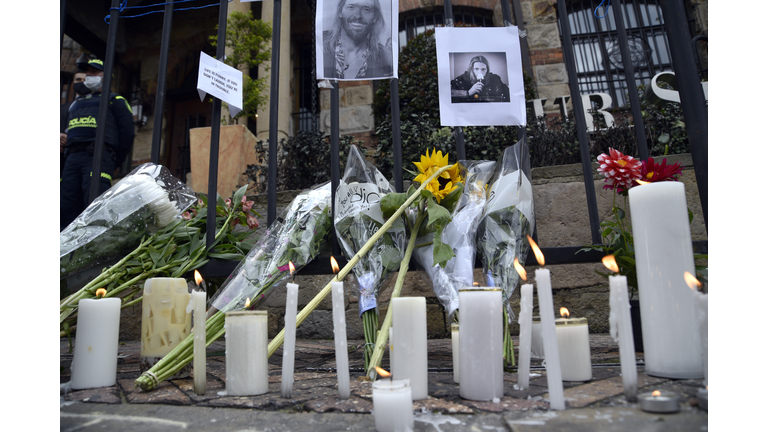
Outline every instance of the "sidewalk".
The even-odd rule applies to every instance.
[[[280,394],[282,351],[278,350],[269,360],[270,366],[269,393],[260,396],[240,397],[218,395],[225,390],[224,340],[219,340],[208,347],[207,390],[204,396],[194,395],[191,377],[166,381],[150,392],[144,392],[132,386],[139,373],[139,341],[127,342],[120,345],[116,386],[67,392],[60,397],[60,431],[128,430],[161,431],[180,429],[198,431],[302,431],[374,430],[370,382],[364,380],[362,340],[349,340],[351,397],[345,400],[339,399],[336,387],[334,341],[297,340],[293,397],[285,400]],[[537,431],[707,431],[708,414],[697,406],[696,392],[702,387],[702,380],[672,380],[648,376],[644,373],[642,354],[638,354],[639,393],[656,390],[670,390],[682,395],[680,413],[664,415],[645,413],[639,409],[637,403],[628,403],[623,395],[617,344],[607,334],[592,334],[590,338],[594,379],[587,382],[563,382],[567,409],[563,411],[549,410],[546,373],[540,359],[532,359],[530,386],[525,390],[516,390],[517,372],[505,372],[505,395],[498,403],[463,400],[459,395],[459,385],[453,382],[451,344],[450,339],[429,340],[429,399],[414,402],[415,431],[449,431],[460,430],[532,432]],[[69,381],[71,360],[66,339],[61,339],[61,384]],[[389,369],[388,356],[384,356],[382,367]]]

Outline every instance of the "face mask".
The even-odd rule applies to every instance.
[[[91,93],[91,91],[86,85],[84,82],[78,82],[73,85],[74,91],[81,95],[86,95],[90,93]]]
[[[102,82],[102,78],[98,76],[86,76],[85,81],[85,86],[92,91],[97,91],[101,88]]]

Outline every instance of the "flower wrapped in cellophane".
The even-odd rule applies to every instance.
[[[374,166],[365,160],[354,144],[350,149],[346,167],[336,192],[336,211],[334,224],[338,240],[344,254],[349,258],[355,255],[361,248],[385,223],[380,204],[381,196],[394,192],[394,188]],[[378,321],[376,300],[380,285],[392,274],[399,269],[405,248],[405,227],[402,220],[398,220],[373,246],[359,261],[353,268],[359,287],[359,313],[364,322],[364,334],[367,343],[373,344]],[[366,361],[372,349],[365,349]]]
[[[60,279],[101,264],[107,263],[137,247],[144,236],[150,235],[169,225],[197,200],[190,187],[171,175],[170,171],[163,166],[150,163],[145,163],[135,169],[96,199],[69,225],[60,234]]]
[[[508,326],[515,317],[510,304],[511,297],[520,282],[520,276],[514,266],[515,259],[524,265],[530,248],[526,237],[534,232],[534,212],[529,151],[524,139],[514,145],[506,148],[497,163],[488,194],[488,199],[480,221],[477,236],[477,249],[480,254],[487,286],[501,288],[505,310],[504,334],[505,358],[508,363],[514,364],[514,356]]]
[[[293,262],[296,272],[321,253],[330,249],[331,211],[331,186],[330,181],[301,192],[271,225],[230,275],[211,301],[212,309],[223,312],[243,309],[250,298],[249,308],[256,308],[271,292],[273,287],[290,276],[289,262]]]
[[[435,235],[432,231],[417,239],[417,244],[430,244],[430,246],[416,247],[414,254],[417,261],[424,269],[432,285],[433,290],[450,317],[458,308],[458,291],[461,287],[472,286],[476,249],[476,233],[486,201],[486,188],[496,162],[490,161],[459,161],[458,166],[458,176],[451,168],[447,171],[452,181],[461,182],[465,185],[451,216],[451,221],[442,229],[441,243],[451,248],[455,256],[447,261],[444,266],[434,264],[432,246]]]

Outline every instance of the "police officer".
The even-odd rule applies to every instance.
[[[84,59],[76,64],[86,75],[84,83],[92,93],[73,102],[69,109],[67,133],[65,151],[66,159],[60,183],[60,230],[66,228],[87,206],[89,202],[91,175],[99,109],[101,98],[103,71],[103,62],[98,59]],[[111,187],[111,177],[116,167],[120,166],[132,147],[135,134],[132,114],[129,102],[119,95],[110,92],[107,116],[105,141],[102,154],[99,195]]]

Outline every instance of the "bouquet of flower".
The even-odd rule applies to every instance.
[[[168,169],[160,165],[147,163],[138,167],[92,202],[77,218],[60,233],[60,279],[118,258],[139,245],[143,237],[153,234],[170,224],[196,201],[194,193],[189,187],[171,175]]]
[[[442,231],[441,243],[451,248],[455,256],[447,261],[444,266],[433,264],[433,248],[429,246],[416,248],[414,253],[417,261],[424,269],[431,282],[433,290],[450,317],[458,308],[458,291],[461,287],[472,286],[474,280],[473,276],[476,248],[475,239],[478,226],[486,201],[486,186],[493,172],[495,161],[460,161],[459,166],[459,175],[456,181],[466,185],[452,213],[451,220]],[[430,233],[417,239],[417,244],[433,244],[435,233]]]
[[[346,169],[336,192],[336,211],[334,225],[339,243],[343,251],[348,258],[356,254],[361,248],[385,223],[380,204],[380,196],[394,192],[394,188],[377,169],[363,158],[355,145],[350,148]],[[402,220],[398,220],[373,246],[353,268],[360,289],[359,312],[364,324],[364,333],[367,344],[373,344],[378,323],[376,301],[379,287],[391,274],[399,269],[405,247],[405,227]],[[366,344],[365,355],[366,365],[372,350]]]
[[[508,363],[514,364],[514,358],[508,326],[515,316],[509,302],[519,282],[520,277],[513,264],[516,257],[521,264],[525,262],[529,248],[526,235],[532,235],[534,228],[534,214],[528,145],[523,140],[505,149],[497,163],[487,201],[478,230],[477,241],[487,285],[501,288],[505,307],[504,312],[505,358]]]
[[[289,261],[293,262],[297,271],[330,246],[330,231],[332,226],[330,213],[331,201],[330,181],[321,185],[301,192],[271,225],[229,277],[211,301],[206,322],[206,347],[224,334],[225,312],[256,307],[269,296],[273,287],[290,276]],[[150,391],[162,381],[175,374],[193,359],[193,332],[157,363],[135,381],[135,386]]]
[[[602,153],[597,159],[599,163],[598,172],[605,176],[603,189],[613,190],[613,203],[611,209],[611,218],[600,223],[601,231],[602,245],[589,245],[577,251],[598,250],[608,255],[613,255],[619,268],[618,274],[626,276],[628,284],[633,295],[637,292],[637,276],[634,253],[634,246],[630,223],[625,211],[616,202],[617,195],[624,196],[624,205],[626,209],[629,189],[638,185],[638,181],[646,182],[677,181],[683,169],[676,163],[668,166],[666,158],[658,165],[651,156],[647,160],[642,161],[609,147],[609,154]],[[607,278],[609,274],[595,270],[597,273]]]

